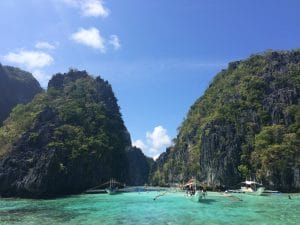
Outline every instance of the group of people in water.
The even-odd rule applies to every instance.
[[[207,194],[206,188],[202,187],[198,190],[197,190],[197,188],[191,185],[189,186],[187,186],[186,189],[186,195],[189,196],[193,196],[197,193],[195,192],[199,191],[199,197],[202,198],[206,198]]]

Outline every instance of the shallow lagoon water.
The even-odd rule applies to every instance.
[[[253,196],[241,194],[235,194],[236,198],[229,198],[216,193],[209,192],[206,200],[199,203],[188,198],[182,192],[168,193],[154,201],[153,199],[160,193],[156,192],[135,192],[115,195],[100,194],[71,196],[72,197],[47,200],[7,199],[0,199],[0,224],[16,224],[20,225],[35,224],[70,224],[74,225],[79,224],[229,224],[233,225],[238,224],[268,224],[272,225],[281,224],[299,224],[300,218],[300,194],[293,194],[291,201],[286,194],[279,194],[268,196]]]

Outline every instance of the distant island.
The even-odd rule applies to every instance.
[[[2,94],[4,88],[0,89],[0,104],[16,97],[17,101],[12,101],[9,108],[0,108],[0,113],[5,121],[0,129],[0,197],[22,197],[39,198],[80,193],[85,190],[102,183],[113,177],[129,185],[140,185],[149,184],[163,186],[184,182],[193,177],[205,183],[213,189],[228,188],[248,178],[259,180],[268,188],[288,192],[300,190],[300,49],[291,51],[271,51],[251,56],[246,60],[229,63],[228,68],[217,75],[204,94],[192,105],[186,118],[181,125],[173,147],[168,148],[155,162],[144,155],[140,149],[132,147],[130,135],[124,123],[111,85],[100,77],[93,77],[85,71],[70,70],[69,72],[55,74],[49,82],[47,90],[43,92],[35,79],[27,73],[16,68],[0,66],[0,85],[8,87],[15,86],[7,76],[17,80],[23,80],[20,90],[23,97],[19,97],[20,92],[13,92],[7,95]],[[28,86],[33,87],[28,94]]]

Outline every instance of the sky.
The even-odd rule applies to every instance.
[[[186,116],[191,105],[203,94],[215,75],[221,70],[226,68],[229,62],[246,58],[255,53],[259,53],[269,49],[286,50],[300,47],[300,0],[162,0],[158,1],[140,0],[0,0],[0,7],[0,62],[4,65],[12,65],[31,72],[45,89],[53,73],[66,72],[71,68],[88,71],[91,75],[100,76],[111,83],[121,109],[125,124],[131,135],[133,145],[141,148],[146,155],[155,158],[169,146],[172,145],[172,139],[176,137],[178,128]]]

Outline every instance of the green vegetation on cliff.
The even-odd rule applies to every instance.
[[[113,177],[125,182],[129,180],[128,175],[128,161],[126,152],[131,146],[130,136],[122,120],[118,105],[110,84],[99,77],[93,78],[84,71],[72,70],[65,74],[57,74],[50,80],[47,91],[38,95],[28,105],[18,105],[12,112],[9,118],[0,130],[0,170],[0,194],[6,196],[38,196],[75,193],[99,184]]]
[[[14,67],[6,66],[2,66],[0,63],[0,126],[2,126],[2,122],[8,117],[13,107],[14,107],[18,104],[26,103],[32,100],[33,97],[38,93],[42,91],[42,89],[36,79],[31,74],[27,72]]]
[[[195,175],[199,179],[205,181],[211,185],[233,185],[246,178],[255,177],[271,187],[283,190],[300,190],[299,175],[300,169],[299,120],[300,108],[299,104],[300,82],[300,50],[286,52],[271,51],[261,54],[252,56],[247,60],[230,63],[228,69],[222,71],[216,76],[204,95],[195,102],[181,126],[173,148],[159,158],[153,168],[152,173],[152,182],[156,184],[163,184],[173,182],[181,182]]]
[[[65,76],[62,89],[55,86],[51,86],[51,81],[47,92],[37,95],[32,102],[26,105],[19,105],[14,108],[7,122],[0,130],[0,142],[1,146],[13,145],[22,135],[35,125],[40,115],[47,106],[57,114],[57,120],[54,125],[58,125],[53,131],[53,135],[50,142],[47,147],[63,149],[72,149],[72,157],[78,157],[85,152],[94,149],[100,150],[103,149],[109,149],[112,151],[119,151],[119,149],[125,149],[124,143],[124,130],[126,130],[120,115],[116,100],[108,83],[99,78],[95,80],[84,72],[75,71],[71,71],[66,75],[57,74],[56,77]],[[30,138],[31,142],[38,142],[39,134],[30,131]],[[126,145],[131,145],[127,141]],[[2,146],[1,151],[5,150]]]

